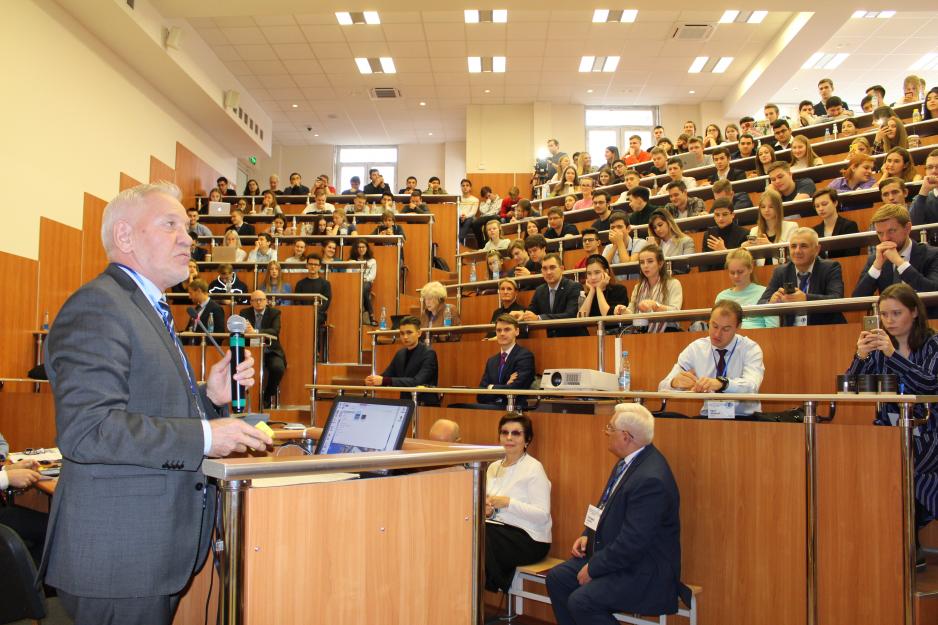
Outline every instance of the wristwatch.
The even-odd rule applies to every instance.
[[[724,376],[718,376],[716,379],[721,383],[721,387],[716,391],[721,393],[725,391],[729,384],[729,379]]]

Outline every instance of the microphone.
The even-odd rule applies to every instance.
[[[195,308],[190,306],[187,310],[188,315],[194,320],[201,331],[205,333],[209,341],[215,348],[222,357],[224,357],[224,352],[215,339],[207,329],[201,320]]]
[[[227,328],[229,332],[229,347],[231,352],[230,371],[232,378],[231,383],[232,411],[237,414],[244,413],[247,407],[247,402],[244,389],[234,378],[238,365],[243,361],[245,345],[245,334],[248,324],[247,320],[238,315],[231,315],[227,321]]]

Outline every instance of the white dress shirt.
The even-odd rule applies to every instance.
[[[899,252],[904,262],[895,269],[900,276],[907,268],[911,266],[910,262],[912,246],[912,239],[907,239],[905,246]],[[881,274],[881,269],[877,269],[871,265],[868,271],[868,275],[875,280],[878,280]],[[891,262],[887,260],[884,262]]]
[[[725,358],[726,366],[726,373],[729,383],[724,392],[731,393],[758,393],[764,376],[763,352],[758,344],[747,337],[738,334],[728,345]],[[676,363],[670,372],[659,384],[658,390],[662,392],[673,392],[678,390],[671,386],[672,379],[682,371],[693,370],[697,377],[718,377],[717,368],[719,357],[709,337],[702,337],[692,342],[681,352]],[[761,410],[761,402],[739,402],[736,408],[736,415],[748,415]],[[720,394],[714,392],[714,400],[720,400]]]
[[[524,530],[534,541],[548,543],[552,542],[551,528],[550,499],[551,484],[540,462],[526,453],[515,464],[508,467],[502,467],[503,459],[489,465],[486,478],[486,496],[508,496],[510,501],[507,507],[497,509],[492,520]]]

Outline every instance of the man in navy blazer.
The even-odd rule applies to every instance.
[[[496,320],[495,328],[496,338],[500,348],[499,353],[488,359],[478,387],[486,389],[508,389],[529,390],[535,376],[535,362],[533,353],[516,343],[520,330],[519,322],[511,316],[503,315]],[[492,403],[501,404],[506,403],[506,397],[494,395],[479,395],[477,399],[478,403]],[[524,404],[523,398],[519,398],[519,404]]]
[[[632,402],[616,405],[614,414],[605,429],[609,450],[618,459],[597,506],[589,506],[584,531],[572,547],[573,558],[553,568],[547,575],[547,586],[558,625],[615,625],[613,613],[622,612],[656,615],[676,613],[678,596],[689,606],[690,590],[681,583],[681,565],[679,491],[666,459],[653,444],[654,420],[648,409]]]
[[[880,241],[869,258],[852,293],[853,297],[871,296],[898,282],[904,282],[918,292],[926,292],[938,290],[938,249],[913,241],[910,237],[912,226],[909,212],[905,207],[895,204],[884,204],[876,211],[871,219]],[[928,307],[928,314],[930,318],[938,317],[938,307]]]
[[[844,298],[844,288],[841,266],[838,261],[818,258],[820,248],[817,234],[812,228],[800,227],[790,235],[789,247],[791,260],[775,268],[769,283],[759,301],[760,304],[790,302],[817,301]],[[781,326],[797,326],[847,323],[841,312],[804,315],[781,315]]]
[[[538,286],[526,311],[517,311],[510,314],[519,321],[528,321],[575,318],[577,313],[581,288],[578,282],[563,278],[563,262],[559,253],[550,253],[542,260],[541,271],[546,284]],[[547,337],[576,336],[584,336],[589,334],[584,326],[561,328],[548,328]]]
[[[420,320],[413,316],[406,316],[399,323],[398,330],[403,348],[396,353],[386,369],[379,375],[372,374],[365,378],[365,384],[369,386],[413,387],[418,386],[438,386],[438,361],[436,353],[420,339]],[[424,404],[439,405],[439,396],[434,393],[418,393],[418,401]],[[411,393],[401,393],[401,399],[411,399]]]

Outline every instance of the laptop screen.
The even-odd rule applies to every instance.
[[[316,454],[358,453],[376,451],[392,451],[401,449],[413,412],[413,402],[402,400],[339,396],[335,399],[316,449]]]

